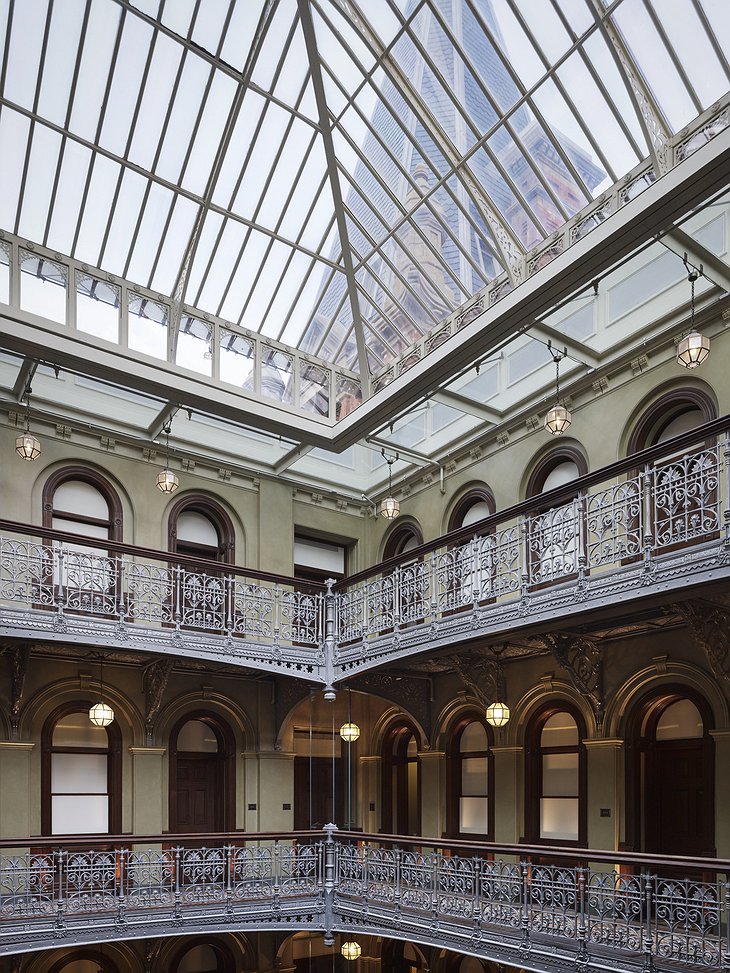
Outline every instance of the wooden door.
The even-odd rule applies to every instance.
[[[221,791],[220,759],[219,755],[177,753],[177,774],[176,787],[177,817],[176,830],[182,833],[210,833],[223,830]]]
[[[656,742],[651,757],[651,770],[653,798],[649,803],[653,804],[646,825],[646,849],[652,853],[699,857],[709,854],[714,844],[714,835],[710,833],[711,817],[708,811],[708,802],[713,798],[707,779],[708,770],[703,739]]]
[[[329,823],[344,824],[343,778],[340,758],[317,757],[297,756],[294,762],[294,830],[318,829]]]

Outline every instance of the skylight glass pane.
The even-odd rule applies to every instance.
[[[546,58],[551,66],[570,48],[571,38],[555,10],[550,3],[541,3],[538,11],[530,0],[516,0],[514,5],[526,24],[538,48]]]
[[[77,56],[84,11],[86,5],[85,0],[64,0],[63,4],[55,3],[52,14],[51,24],[45,56],[38,109],[42,116],[60,125],[65,122],[73,74]]]
[[[173,195],[168,189],[152,183],[144,208],[139,232],[132,252],[128,270],[123,274],[135,283],[147,284],[154,260],[173,200]]]
[[[170,28],[176,33],[183,37],[188,37],[196,4],[196,0],[175,0],[175,3],[165,3],[163,8],[161,20],[164,25]],[[154,5],[159,9],[159,5],[155,1]],[[147,2],[152,2],[152,0],[147,0]]]
[[[262,330],[263,320],[271,298],[273,288],[277,286],[280,280],[291,252],[290,248],[277,241],[273,241],[269,248],[259,276],[247,300],[244,311],[246,326],[258,331]]]
[[[47,245],[63,253],[71,253],[75,230],[92,155],[91,150],[66,138],[63,147],[63,159],[51,220]]]
[[[223,32],[227,16],[232,0],[205,0],[205,4],[199,10],[192,31],[192,38],[194,42],[207,51],[213,54],[217,53],[221,45]]]
[[[188,303],[194,305],[198,304],[199,293],[212,251],[215,245],[223,223],[223,218],[220,214],[209,211],[205,217],[203,225],[193,261],[189,271],[187,287],[183,299]]]
[[[183,50],[181,46],[164,35],[158,34],[153,55],[136,122],[129,154],[130,161],[147,169],[151,168],[157,151],[167,112],[171,102],[173,89]],[[166,9],[175,6],[167,3]]]
[[[217,315],[225,298],[227,289],[238,265],[238,259],[245,240],[251,230],[233,220],[228,219],[217,247],[216,258],[210,265],[199,297],[193,301],[201,309]],[[241,269],[242,273],[249,269],[248,251],[247,258]],[[225,305],[224,315],[230,318],[233,316]],[[239,283],[240,276],[236,273],[235,284]],[[240,305],[237,306],[240,314]]]
[[[209,180],[235,95],[237,86],[233,79],[219,71],[216,71],[203,111],[183,177],[182,184],[192,192],[202,196]]]
[[[300,22],[299,21],[284,58],[274,89],[274,93],[278,99],[291,106],[296,106],[309,70],[309,65],[305,42]]]
[[[314,133],[309,125],[295,118],[281,148],[281,152],[273,170],[269,184],[262,198],[260,208],[256,215],[256,223],[273,229],[277,228],[285,204],[295,182],[293,182],[303,161],[306,157],[313,140]],[[295,204],[301,209],[306,203],[306,197],[300,202],[298,193]],[[312,189],[317,189],[319,178]]]
[[[26,189],[23,197],[19,225],[19,233],[31,240],[41,241],[44,237],[50,201],[61,144],[61,136],[42,125],[36,125],[34,129],[26,182]]]
[[[718,98],[726,92],[728,87],[727,78],[703,26],[698,17],[691,0],[674,0],[672,16],[662,18],[662,5],[653,1],[653,7],[662,20],[662,24],[672,47],[702,104],[703,109],[708,107]]]
[[[83,49],[80,69],[72,107],[70,126],[72,131],[91,141],[95,139],[107,80],[112,62],[114,46],[121,16],[122,8],[114,3],[91,3]]]
[[[317,137],[310,146],[296,188],[296,195],[287,202],[279,228],[279,233],[288,239],[297,240],[304,230],[308,242],[302,241],[304,245],[314,248],[319,245],[332,219],[334,209],[329,182],[322,185],[327,174],[325,154],[321,138]]]
[[[165,294],[173,294],[181,269],[184,256],[191,239],[192,232],[199,209],[197,205],[185,197],[178,194],[160,252],[151,285],[152,289]]]
[[[664,44],[659,36],[642,0],[623,0],[612,15],[632,55],[648,84],[653,95],[674,132],[678,131],[692,119],[697,113],[690,97]]]
[[[180,366],[207,376],[212,375],[213,341],[213,328],[210,323],[194,317],[187,313],[182,313],[178,330],[175,362]]]
[[[359,382],[349,377],[338,374],[336,380],[336,419],[339,420],[344,418],[362,404],[362,390]]]
[[[221,59],[238,70],[242,71],[249,55],[251,45],[264,5],[264,0],[237,0],[228,28],[221,53]]]
[[[290,113],[273,104],[269,104],[264,113],[263,122],[256,141],[247,160],[246,168],[232,210],[248,219],[253,218],[260,201],[261,196],[271,172],[271,164],[285,136],[291,117]]]
[[[77,271],[76,276],[76,326],[78,330],[117,343],[119,339],[121,289],[118,285],[98,279]]]
[[[262,358],[261,375],[261,394],[265,397],[287,404],[291,404],[293,400],[293,358],[290,354],[264,344],[261,347]]]
[[[81,260],[98,266],[100,251],[120,173],[120,165],[98,154],[94,158],[93,170],[85,205],[83,209],[81,227],[74,255]]]
[[[66,324],[68,271],[65,266],[22,248],[19,250],[20,272],[20,308],[61,324]]]
[[[730,8],[724,0],[700,0],[702,8],[709,22],[710,27],[722,49],[726,54],[730,48]]]
[[[318,365],[301,362],[300,367],[300,379],[299,408],[305,412],[327,417],[329,413],[329,406],[331,379],[330,371]]]
[[[264,314],[261,327],[263,333],[280,340],[285,340],[290,344],[292,328],[300,334],[309,319],[316,294],[317,283],[316,262],[304,254],[294,251],[289,251],[287,263],[279,280],[272,284],[268,306]],[[290,322],[286,339],[282,338],[283,329],[290,312],[297,316],[295,320]]]
[[[268,30],[254,68],[252,80],[256,85],[266,91],[271,91],[275,75],[281,60],[285,55],[287,39],[298,16],[296,3],[278,3],[276,7],[273,20]]]
[[[477,179],[485,189],[492,202],[527,249],[534,246],[544,238],[536,223],[535,218],[526,211],[487,153],[481,148],[470,158],[469,167]]]
[[[130,16],[125,19],[117,61],[118,65],[123,65],[123,70],[115,70],[113,77],[99,143],[119,156],[125,153],[133,115],[140,92],[144,69],[153,35],[153,29],[137,17]]]
[[[122,179],[122,183],[110,223],[110,230],[101,260],[106,270],[117,275],[122,275],[127,261],[134,233],[140,214],[145,191],[149,183],[144,177],[129,169],[125,169]]]
[[[220,360],[220,377],[222,381],[249,390],[253,390],[253,376],[255,361],[255,344],[250,339],[225,329],[221,328],[219,348]]]
[[[4,106],[0,112],[0,144],[3,148],[0,154],[0,184],[2,188],[0,195],[0,226],[14,233],[19,200],[19,195],[27,146],[30,123],[28,119]]]
[[[11,256],[11,248],[9,244],[0,240],[0,303],[9,304],[10,300],[10,278]]]
[[[648,156],[648,149],[634,105],[611,52],[605,39],[599,32],[595,32],[585,41],[584,50],[609,94],[611,103],[619,116],[629,128],[634,139],[640,148],[643,157]]]
[[[201,58],[186,57],[182,73],[175,96],[156,169],[157,174],[168,180],[175,182],[179,179],[185,157],[201,105],[206,85],[212,69]]]
[[[253,139],[266,104],[265,99],[249,89],[245,94],[234,128],[216,183],[213,195],[213,202],[220,206],[229,206],[236,189],[237,183],[253,145]]]
[[[35,3],[15,4],[10,34],[10,40],[3,93],[4,97],[10,101],[29,109],[33,108],[37,84],[43,38],[48,10],[48,0],[36,0]]]
[[[545,74],[545,67],[538,54],[533,38],[527,34],[506,0],[492,0],[491,6],[495,17],[489,19],[497,22],[490,23],[505,52],[510,64],[525,88],[530,88]]]
[[[167,348],[169,309],[166,305],[130,291],[128,297],[128,345],[130,349],[161,360],[168,360]]]

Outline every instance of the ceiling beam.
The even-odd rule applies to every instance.
[[[691,262],[702,265],[707,272],[710,279],[726,291],[730,292],[730,266],[725,261],[718,257],[685,231],[679,228],[674,228],[659,237],[660,242],[669,241],[675,246],[671,248],[681,254],[686,253]]]
[[[462,412],[484,420],[492,424],[498,424],[504,418],[504,413],[474,400],[457,392],[448,390],[442,390],[430,396],[431,401],[439,403]]]
[[[585,344],[564,334],[558,329],[546,324],[545,322],[537,320],[526,329],[526,334],[540,336],[551,342],[557,352],[561,352],[566,348],[570,357],[574,357],[589,367],[595,369],[601,364],[601,356],[596,351]]]
[[[23,361],[13,386],[12,395],[18,402],[22,402],[26,389],[32,381],[38,366],[38,361],[32,358],[26,357]]]
[[[283,455],[273,466],[273,473],[278,476],[286,471],[299,459],[304,457],[315,448],[311,445],[298,444]]]
[[[179,407],[176,403],[171,402],[167,402],[147,428],[145,434],[150,441],[154,441],[163,432],[165,428],[171,421]]]

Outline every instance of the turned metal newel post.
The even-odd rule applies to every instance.
[[[334,895],[336,884],[336,845],[334,839],[334,834],[338,829],[334,823],[329,823],[323,826],[326,836],[324,848],[324,942],[325,946],[333,946],[335,941],[333,931],[334,907]],[[328,581],[328,586],[332,583]]]
[[[644,532],[643,543],[644,570],[648,572],[651,568],[652,548],[654,540],[653,531],[652,502],[652,471],[650,465],[647,463],[642,473],[643,481]]]
[[[324,616],[324,644],[325,684],[324,695],[325,699],[331,700],[335,698],[334,679],[334,667],[337,649],[336,638],[336,594],[331,590],[336,580],[329,578],[325,580],[326,592],[324,596],[325,611]]]
[[[653,969],[653,943],[652,920],[653,876],[643,875],[644,895],[644,928],[643,947],[644,957],[643,968],[648,971]]]

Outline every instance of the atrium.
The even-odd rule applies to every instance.
[[[397,973],[727,970],[730,959],[730,428],[730,3],[706,0],[0,0],[0,973]]]

